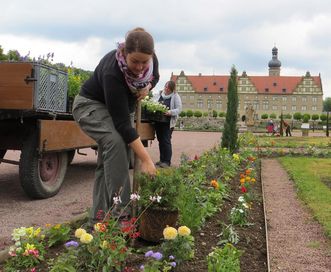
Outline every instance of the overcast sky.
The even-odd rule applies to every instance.
[[[206,75],[227,75],[234,64],[240,75],[244,70],[249,75],[268,75],[268,63],[272,56],[271,51],[275,44],[278,49],[278,57],[282,64],[281,75],[302,76],[308,71],[315,76],[321,73],[324,97],[331,97],[331,2],[327,0],[234,0],[230,1],[220,0],[128,0],[117,1],[111,0],[59,0],[55,1],[35,0],[8,0],[1,4],[0,29],[0,44],[6,53],[12,49],[17,49],[23,56],[30,51],[30,58],[45,55],[49,52],[55,52],[54,63],[59,62],[88,70],[93,70],[103,55],[115,48],[117,42],[122,42],[127,31],[138,26],[143,27],[152,34],[155,40],[157,56],[159,60],[161,77],[156,89],[162,89],[164,84],[171,77],[171,72],[178,75],[182,69],[186,74],[195,75],[199,73]]]

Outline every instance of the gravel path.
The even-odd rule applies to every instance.
[[[270,267],[272,272],[280,271],[293,272],[331,272],[331,253],[327,247],[327,240],[323,234],[323,230],[317,222],[313,220],[307,209],[301,201],[297,199],[295,189],[286,172],[277,159],[262,159],[262,178],[264,191],[267,221]]]

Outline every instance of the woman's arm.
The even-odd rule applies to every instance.
[[[137,156],[141,161],[141,170],[144,174],[145,173],[152,175],[155,175],[156,173],[156,169],[154,164],[150,156],[143,145],[139,137],[137,139],[130,143],[129,145]]]

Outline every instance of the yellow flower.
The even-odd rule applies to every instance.
[[[256,182],[256,180],[257,179],[253,178],[252,177],[251,182],[255,183],[253,182]]]
[[[245,180],[246,178],[246,182],[247,180],[248,182],[252,179],[248,176],[246,176]]]
[[[164,239],[168,240],[172,240],[176,238],[177,236],[177,230],[175,228],[167,226],[163,231],[163,233]]]
[[[35,237],[39,236],[40,232],[41,232],[41,228],[40,227],[38,228],[34,231],[34,235]]]
[[[101,242],[103,243],[100,244],[100,246],[102,249],[106,249],[107,248],[109,244],[108,241],[105,240]]]
[[[61,226],[61,224],[56,224],[54,227],[54,229],[59,229]]]
[[[86,233],[86,230],[82,229],[83,228],[78,228],[77,230],[76,228],[75,235],[76,238],[81,238],[82,235]]]
[[[240,181],[241,184],[245,183],[245,178],[241,178]]]
[[[240,161],[240,158],[238,154],[233,154],[233,159],[237,161]]]
[[[81,235],[80,240],[82,243],[86,244],[90,243],[93,239],[93,236],[90,234],[85,232],[85,233]]]
[[[191,230],[187,227],[186,226],[182,226],[178,228],[178,234],[182,236],[187,236],[191,234]]]
[[[26,251],[31,250],[35,250],[36,248],[34,244],[31,244],[27,243],[25,247],[25,249]]]
[[[51,224],[48,223],[44,225],[48,228],[51,227]]]

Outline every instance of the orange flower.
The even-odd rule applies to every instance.
[[[212,185],[210,186],[212,186],[216,189],[220,188],[219,187],[219,185],[217,181],[218,180],[213,179],[215,180],[212,180],[210,184]]]
[[[246,169],[245,173],[247,174],[245,175],[249,175],[251,173],[251,169]]]
[[[245,174],[241,173],[240,176],[240,178],[245,178]]]
[[[240,181],[241,184],[245,183],[245,178],[241,178]]]

